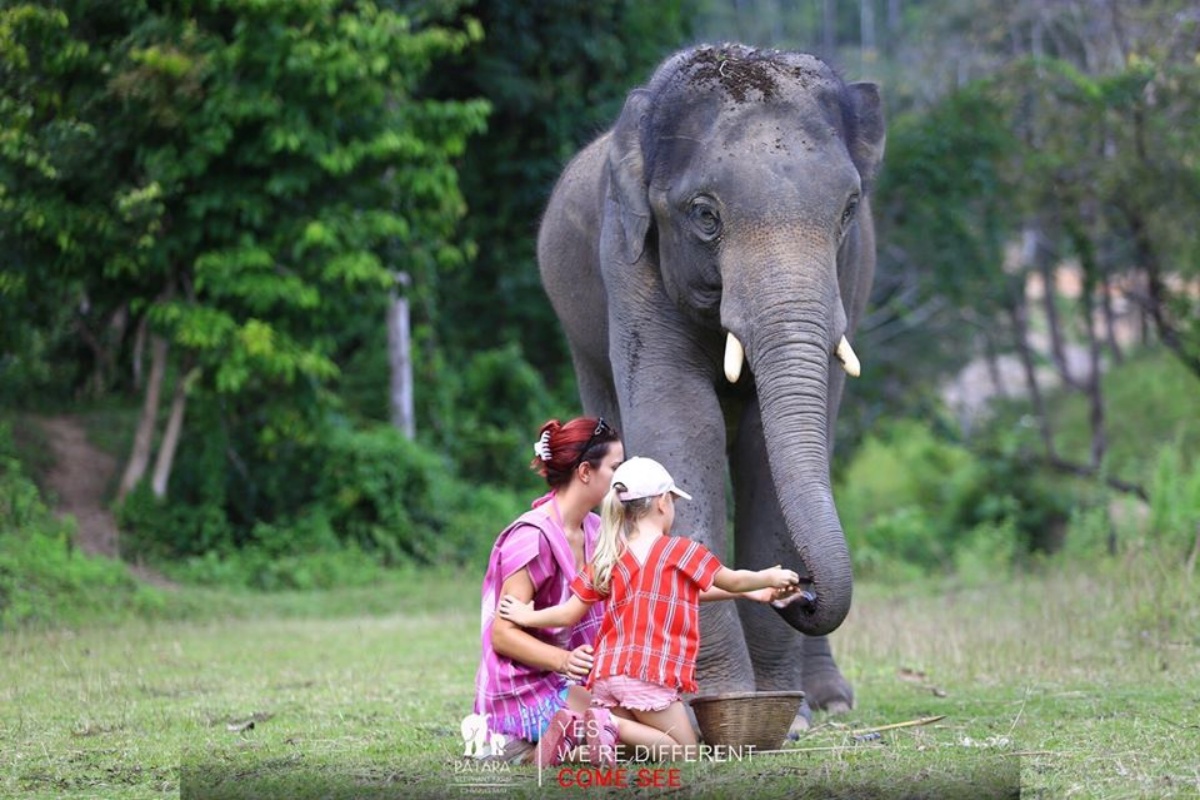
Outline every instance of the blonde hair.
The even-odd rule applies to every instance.
[[[622,502],[617,494],[626,488],[618,483],[613,486],[603,499],[601,511],[601,525],[596,548],[592,561],[594,587],[601,595],[608,595],[611,587],[612,570],[617,560],[624,551],[629,535],[635,529],[637,521],[649,513],[653,505],[654,497],[641,498]]]

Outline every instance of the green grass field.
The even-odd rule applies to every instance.
[[[1059,569],[980,586],[924,585],[902,589],[859,586],[850,618],[833,637],[835,653],[857,692],[858,707],[836,720],[818,715],[814,728],[785,753],[686,765],[641,775],[678,784],[673,790],[638,788],[638,764],[630,769],[627,789],[560,786],[558,771],[517,766],[489,772],[461,759],[460,719],[470,710],[477,645],[477,577],[469,574],[413,574],[388,586],[320,595],[198,595],[184,589],[172,600],[189,618],[73,630],[8,632],[0,642],[0,796],[305,798],[494,796],[501,797],[581,796],[978,798],[1007,797],[1155,798],[1200,796],[1200,594],[1184,566],[1141,554],[1107,565],[1102,575]],[[940,715],[937,723],[888,730],[872,741],[855,740],[854,731]]]

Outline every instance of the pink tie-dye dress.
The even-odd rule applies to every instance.
[[[556,605],[570,598],[569,587],[577,568],[552,494],[535,501],[534,508],[521,516],[500,534],[493,547],[482,588],[481,623],[482,656],[476,678],[475,713],[484,715],[490,732],[536,741],[555,712],[563,707],[567,680],[564,676],[526,665],[495,653],[491,644],[492,626],[501,588],[506,578],[526,567],[534,586],[534,607],[541,608]],[[603,615],[604,603],[596,603],[574,627],[566,628],[526,629],[530,635],[566,650],[594,643]],[[600,522],[596,514],[588,514],[583,524],[585,539],[584,554],[585,562],[592,558]]]

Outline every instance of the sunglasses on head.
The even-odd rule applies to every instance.
[[[581,449],[572,469],[576,468],[583,462],[584,458],[598,437],[605,434],[610,434],[614,431],[608,426],[603,417],[599,417],[598,422],[594,430],[582,449]]]

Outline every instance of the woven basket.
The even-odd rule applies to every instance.
[[[736,747],[754,746],[758,750],[779,749],[783,744],[804,696],[803,691],[777,691],[773,692],[739,692],[691,698],[690,704],[696,717],[703,740],[707,745]]]

